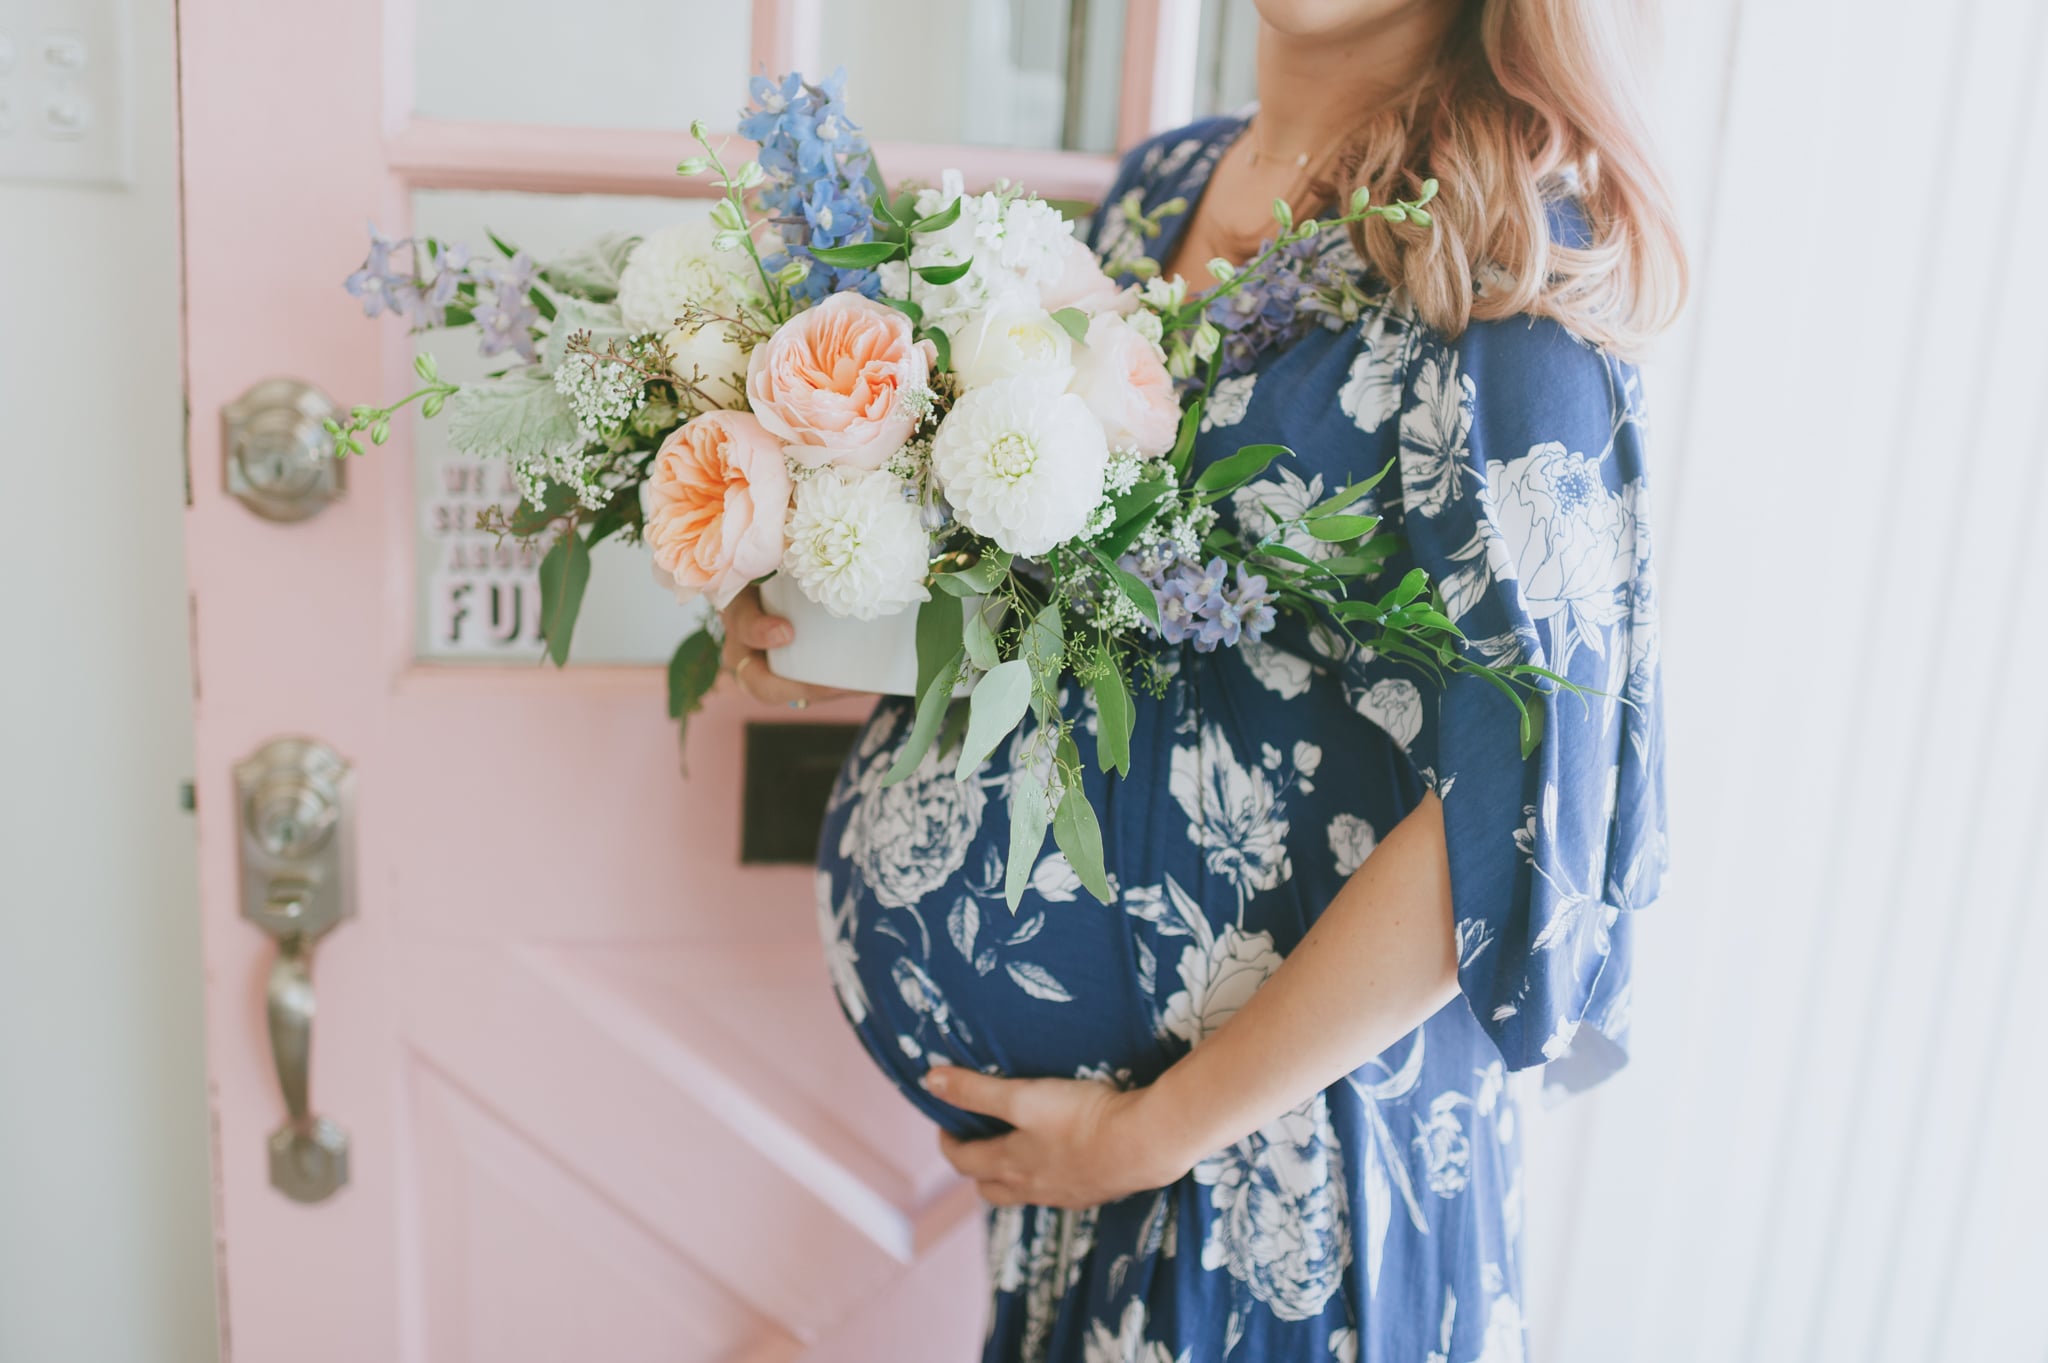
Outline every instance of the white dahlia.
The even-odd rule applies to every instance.
[[[740,291],[739,269],[745,258],[733,251],[720,251],[712,244],[715,230],[706,219],[670,225],[648,235],[633,249],[620,275],[618,302],[624,322],[634,332],[668,332],[689,304],[725,314],[733,310]]]
[[[807,596],[838,616],[870,620],[929,598],[923,582],[929,563],[930,541],[910,486],[890,472],[825,468],[797,483],[787,528],[787,545],[781,567]]]
[[[1036,557],[1083,532],[1091,513],[1102,498],[1109,453],[1104,429],[1082,398],[1025,378],[1012,378],[967,391],[954,406],[932,440],[932,468],[959,522],[1014,554]]]

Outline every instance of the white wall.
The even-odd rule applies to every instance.
[[[1534,1351],[1539,1363],[1924,1363],[2044,1357],[2039,1285],[2048,1275],[2048,1090],[2036,1040],[2036,983],[2048,975],[2048,717],[2039,682],[2048,661],[2048,540],[2039,511],[2048,486],[2048,277],[2036,261],[2048,194],[2048,6],[2036,1],[1668,0],[1667,120],[1698,271],[1691,314],[1650,379],[1670,749],[1673,868],[1664,901],[1640,921],[1632,1067],[1546,1124],[1543,1177],[1531,1193]]]
[[[0,1359],[7,1363],[198,1363],[215,1357],[207,1108],[201,1045],[201,990],[191,822],[178,803],[192,760],[181,534],[183,480],[173,38],[169,4],[134,4],[135,182],[123,189],[0,184],[0,462],[8,512],[0,544],[0,1088]]]

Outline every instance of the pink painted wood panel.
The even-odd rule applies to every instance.
[[[259,378],[301,376],[344,404],[404,390],[409,350],[398,330],[365,322],[337,284],[362,254],[364,218],[402,231],[415,185],[677,193],[675,137],[409,122],[405,10],[302,1],[184,0],[180,10],[193,503],[186,524],[196,658],[200,844],[225,1352],[230,1359],[303,1361],[961,1359],[977,1352],[985,1300],[979,1202],[940,1162],[930,1129],[872,1069],[838,1015],[818,948],[809,871],[737,865],[740,726],[763,711],[724,697],[693,725],[689,780],[682,779],[657,669],[515,670],[417,666],[410,661],[413,502],[406,433],[351,467],[348,497],[310,522],[283,528],[259,520],[223,492],[219,409]],[[336,747],[357,769],[357,915],[321,946],[313,1072],[314,1104],[352,1134],[352,1182],[328,1203],[303,1208],[268,1187],[266,1137],[283,1115],[263,1028],[269,941],[239,918],[232,765],[273,735],[311,733]],[[1104,173],[1086,160],[1006,167],[1079,193]]]

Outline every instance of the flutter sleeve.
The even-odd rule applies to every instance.
[[[1511,1070],[1543,1065],[1546,1093],[1584,1089],[1625,1064],[1630,1008],[1631,912],[1656,900],[1666,859],[1657,610],[1634,368],[1579,342],[1551,321],[1523,317],[1475,324],[1454,342],[1422,328],[1369,341],[1360,364],[1382,363],[1379,400],[1346,402],[1355,424],[1397,421],[1400,526],[1415,560],[1437,584],[1474,660],[1537,663],[1598,694],[1544,696],[1540,741],[1522,757],[1516,707],[1484,678],[1463,671],[1432,679],[1410,664],[1360,650],[1343,663],[1348,698],[1394,737],[1443,806],[1463,996]]]

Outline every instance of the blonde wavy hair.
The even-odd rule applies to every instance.
[[[1629,359],[1675,319],[1687,290],[1687,267],[1670,198],[1653,164],[1633,78],[1640,37],[1624,0],[1467,0],[1433,61],[1403,96],[1383,105],[1362,123],[1314,177],[1317,196],[1341,204],[1362,184],[1378,204],[1415,196],[1426,177],[1440,183],[1429,228],[1370,219],[1351,228],[1360,255],[1386,280],[1405,289],[1422,321],[1454,337],[1472,322],[1528,314],[1551,317],[1577,336]],[[1568,195],[1583,209],[1584,231],[1576,240],[1552,241],[1549,204]]]

